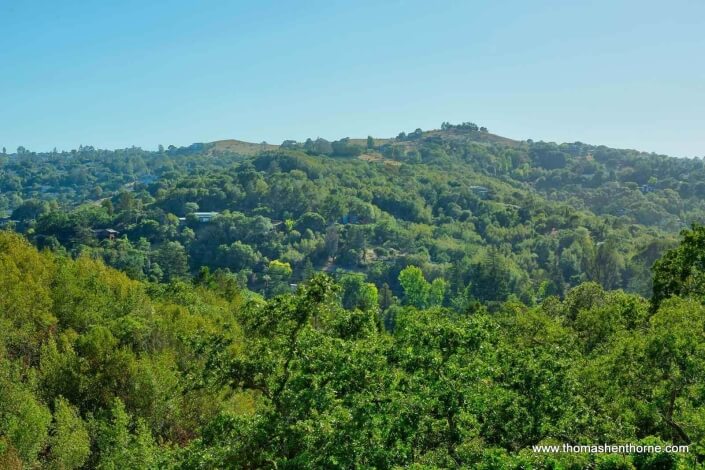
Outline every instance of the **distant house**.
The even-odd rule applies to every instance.
[[[119,231],[112,229],[95,229],[92,231],[95,237],[99,239],[108,239],[112,240],[116,238],[119,234]]]
[[[0,227],[5,227],[18,223],[18,221],[17,220],[13,220],[9,217],[3,217],[1,218],[0,219]]]
[[[138,182],[144,184],[150,184],[157,180],[157,177],[153,175],[144,175],[138,179]]]
[[[655,187],[649,184],[645,184],[640,187],[641,192],[645,194],[648,193],[654,192],[656,189]]]
[[[489,189],[483,186],[470,186],[469,189],[471,190],[478,196],[482,199],[487,199],[489,196]]]
[[[360,221],[359,220],[358,216],[354,214],[346,214],[341,217],[340,222],[343,224],[356,224]]]
[[[203,223],[210,223],[213,219],[215,217],[220,213],[216,212],[195,212],[194,214],[198,221],[198,222]]]

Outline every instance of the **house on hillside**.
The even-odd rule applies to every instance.
[[[353,214],[344,214],[340,219],[340,223],[345,224],[343,225],[351,224],[355,224],[359,223],[359,219],[357,215]]]
[[[144,175],[138,179],[138,182],[142,184],[148,185],[156,181],[157,177],[154,175]]]
[[[12,220],[11,217],[1,217],[0,220],[0,228],[3,228],[11,226],[18,223],[20,222],[16,220]]]
[[[114,240],[118,235],[119,237],[119,231],[112,229],[94,229],[92,231],[95,237],[99,239],[105,239]]]
[[[469,189],[482,199],[487,199],[489,196],[489,190],[487,187],[481,186],[470,186]]]
[[[209,223],[220,213],[216,212],[194,212],[194,214],[199,222],[202,223]]]

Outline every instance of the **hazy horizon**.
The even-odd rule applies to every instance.
[[[705,56],[705,3],[681,1],[666,8],[654,1],[595,2],[583,5],[544,1],[529,5],[516,1],[494,4],[405,1],[380,5],[375,2],[308,2],[299,6],[274,2],[197,3],[180,0],[156,4],[128,1],[120,5],[8,1],[0,3],[5,30],[0,40],[0,59],[7,70],[0,77],[0,146],[44,151],[90,145],[102,148],[177,146],[227,139],[277,144],[286,139],[394,136],[401,131],[437,128],[442,121],[473,121],[504,137],[561,142],[583,142],[681,157],[704,156],[705,62],[696,58]]]
[[[407,133],[415,129],[402,129],[394,135],[377,135],[373,134],[360,135],[323,136],[319,135],[296,138],[285,137],[278,140],[255,140],[244,138],[238,136],[218,138],[211,140],[193,140],[177,144],[171,143],[159,143],[153,146],[143,146],[134,144],[122,146],[110,147],[95,145],[89,142],[83,143],[67,148],[54,147],[50,148],[32,148],[28,146],[22,146],[28,151],[38,153],[48,153],[56,149],[57,152],[69,152],[77,149],[81,146],[91,146],[97,149],[106,150],[115,150],[135,147],[150,151],[157,151],[160,145],[166,148],[171,145],[178,147],[187,147],[193,144],[204,144],[222,141],[235,140],[250,144],[256,144],[265,143],[271,145],[279,145],[286,140],[293,140],[304,143],[307,138],[315,139],[320,138],[330,141],[334,141],[343,138],[359,139],[363,140],[371,135],[374,139],[394,139],[398,133],[403,131]],[[543,141],[549,143],[563,144],[580,142],[584,144],[596,146],[602,145],[620,150],[633,150],[642,153],[654,154],[677,158],[705,158],[705,155],[681,156],[658,152],[647,149],[628,147],[616,147],[598,142],[585,142],[580,140],[570,141],[552,141],[544,139],[528,137],[524,139],[502,134],[489,129],[489,133],[512,140],[521,141],[531,140],[535,142]],[[8,154],[15,154],[17,149],[5,146]],[[425,132],[440,130],[440,126],[421,130]],[[458,124],[461,122],[453,122],[450,124]],[[478,121],[476,124],[481,125]]]

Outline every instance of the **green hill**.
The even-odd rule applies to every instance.
[[[458,468],[673,469],[702,467],[704,436],[705,330],[703,305],[705,229],[697,225],[677,236],[686,225],[705,219],[705,166],[701,159],[682,159],[578,143],[563,144],[510,140],[471,123],[443,124],[440,130],[404,132],[393,138],[287,141],[278,146],[230,140],[148,151],[137,148],[110,150],[82,147],[70,152],[0,154],[0,207],[3,211],[0,245],[0,468]],[[540,452],[536,446],[563,444],[679,445],[677,452],[569,453]]]
[[[440,130],[401,133],[397,138],[285,141],[280,147],[230,140],[151,152],[135,149],[107,151],[87,147],[59,154],[23,153],[3,156],[0,204],[11,212],[5,223],[26,234],[40,247],[63,248],[74,254],[91,253],[136,278],[162,280],[196,274],[204,267],[234,272],[248,288],[270,295],[306,278],[314,271],[362,273],[380,289],[386,284],[395,295],[402,295],[397,273],[409,264],[421,267],[427,277],[450,279],[447,302],[465,305],[474,300],[498,303],[513,294],[530,304],[550,294],[563,295],[568,288],[592,279],[608,289],[621,288],[648,296],[650,292],[650,266],[684,226],[705,220],[705,169],[701,159],[679,159],[580,143],[564,144],[512,140],[492,134],[471,123],[456,125],[445,123]],[[492,294],[481,286],[494,283],[485,266],[492,260],[501,267],[502,288]],[[292,274],[277,284],[270,282],[269,265],[275,261],[288,264]],[[106,228],[120,233],[115,239],[103,240],[99,233]],[[207,223],[199,222],[194,212],[214,212]],[[176,264],[166,253],[178,253]]]

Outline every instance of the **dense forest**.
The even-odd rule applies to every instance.
[[[72,152],[35,153],[23,148],[0,155],[0,292],[0,468],[314,468],[653,469],[705,468],[705,227],[705,162],[577,143],[567,144],[510,140],[469,122],[400,134],[395,138],[285,141],[280,146],[227,141],[147,151],[137,148],[109,151],[83,146]],[[689,445],[688,454],[544,454],[531,451],[533,445],[623,443]]]
[[[456,125],[444,123],[440,131],[402,133],[395,139],[284,141],[281,146],[228,141],[148,152],[135,148],[110,152],[83,146],[72,152],[33,153],[21,148],[15,154],[0,156],[0,210],[7,212],[3,224],[23,233],[39,247],[98,257],[137,280],[166,281],[196,275],[204,268],[234,273],[243,287],[268,295],[280,293],[318,271],[358,275],[400,297],[399,271],[410,264],[421,268],[428,280],[445,279],[444,305],[465,306],[474,302],[503,302],[513,295],[530,306],[549,295],[563,296],[569,288],[591,280],[609,290],[619,288],[646,296],[651,292],[649,267],[674,242],[677,232],[695,222],[705,222],[705,165],[702,159],[681,159],[588,145],[514,141],[496,136],[471,123]]]

